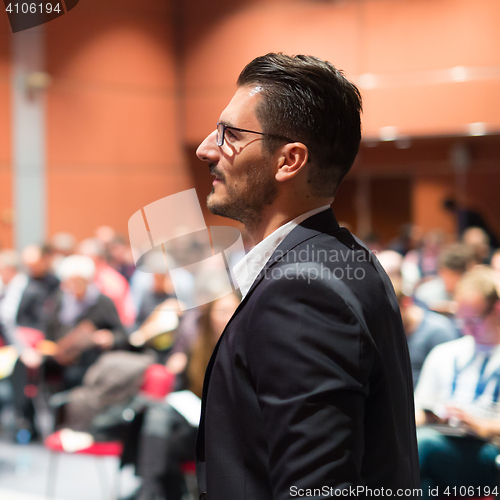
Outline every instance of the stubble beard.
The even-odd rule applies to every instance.
[[[226,193],[225,201],[217,202],[212,198],[215,191],[215,185],[207,198],[207,206],[211,213],[234,220],[241,222],[246,228],[250,232],[259,227],[262,221],[264,208],[272,204],[277,196],[277,188],[275,180],[268,166],[270,164],[262,162],[262,163],[251,165],[248,170],[248,175],[246,181],[247,186],[243,192],[237,193],[233,186],[227,183],[223,180]]]

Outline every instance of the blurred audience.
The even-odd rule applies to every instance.
[[[137,316],[135,329],[139,328],[152,312],[157,307],[169,298],[175,297],[175,292],[170,277],[168,273],[165,274],[153,273],[153,284],[152,288],[146,291],[143,295]]]
[[[145,413],[139,435],[138,454],[135,458],[136,472],[143,480],[140,491],[133,498],[139,500],[154,500],[158,499],[181,500],[186,493],[186,486],[181,467],[183,462],[194,460],[195,442],[201,407],[201,399],[204,375],[214,348],[225,327],[239,304],[240,296],[236,293],[232,293],[203,306],[198,325],[197,339],[191,351],[185,356],[179,355],[171,357],[167,362],[167,368],[177,373],[181,380],[178,392],[174,393],[165,400],[151,403]]]
[[[130,246],[125,238],[120,235],[115,235],[108,245],[108,263],[128,280],[129,282],[136,268],[134,262]]]
[[[494,462],[500,451],[497,445],[500,436],[500,414],[499,410],[500,382],[500,304],[495,277],[491,268],[479,267],[467,272],[456,288],[457,316],[461,323],[464,337],[435,347],[425,361],[415,393],[416,416],[417,424],[448,424],[438,429],[427,426],[418,429],[418,441],[423,495],[428,495],[429,488],[439,487],[441,492],[447,487],[498,487],[499,472]]]
[[[128,241],[108,226],[100,226],[93,237],[79,242],[70,233],[59,233],[50,238],[49,245],[29,245],[19,254],[11,250],[0,251],[0,343],[15,348],[19,358],[3,381],[12,385],[11,396],[16,418],[16,431],[26,431],[31,438],[36,437],[34,394],[45,376],[53,390],[71,389],[75,399],[69,409],[73,428],[92,432],[97,440],[107,435],[108,427],[100,424],[114,414],[120,425],[130,426],[121,415],[131,399],[144,412],[137,422],[137,433],[128,437],[125,449],[133,442],[131,459],[144,483],[135,498],[179,500],[186,491],[180,463],[194,458],[194,445],[204,374],[216,342],[240,301],[235,292],[198,307],[194,306],[224,294],[228,279],[216,280],[206,262],[199,263],[196,276],[181,267],[206,259],[207,246],[201,235],[172,242],[168,257],[159,252],[148,252],[135,267]],[[493,460],[500,452],[495,443],[500,442],[500,417],[498,402],[500,391],[500,307],[495,285],[500,286],[500,254],[487,230],[470,220],[460,233],[460,242],[447,244],[441,231],[423,232],[411,223],[402,228],[400,236],[385,249],[378,239],[372,245],[394,285],[408,342],[414,381],[423,489],[444,485],[494,485],[497,478]],[[175,380],[175,390],[169,397],[143,402],[139,389],[144,372],[157,363]],[[106,396],[95,405],[95,397],[105,387]],[[220,277],[227,275],[221,263]]]
[[[468,228],[474,227],[483,229],[488,236],[488,238],[494,248],[498,248],[500,244],[499,240],[486,222],[481,214],[467,205],[463,200],[459,203],[454,198],[448,198],[443,201],[443,208],[454,214],[456,218],[458,238],[461,239]]]
[[[415,289],[415,298],[426,305],[429,309],[446,314],[454,314],[453,299],[454,292],[457,284],[463,275],[474,263],[474,255],[473,251],[469,246],[462,244],[453,244],[444,248],[439,255],[437,276],[429,280],[424,282]]]
[[[48,364],[48,369],[61,375],[64,390],[81,384],[85,372],[99,357],[102,352],[107,350],[126,348],[128,344],[125,331],[112,300],[107,296],[102,294],[94,283],[96,268],[92,259],[82,255],[72,255],[64,259],[58,270],[61,281],[61,291],[44,305],[44,330],[47,339],[56,343],[55,351]]]
[[[399,236],[388,245],[390,249],[395,251],[399,253],[404,257],[409,252],[417,248],[421,241],[421,228],[412,223],[408,223],[401,226],[400,232]]]
[[[2,287],[0,291],[0,338],[2,344],[14,346],[20,356],[12,365],[9,380],[12,387],[12,394],[15,413],[15,434],[21,441],[26,442],[37,436],[37,428],[35,424],[35,416],[33,404],[25,390],[30,378],[28,369],[36,370],[40,365],[42,357],[33,350],[19,333],[19,317],[28,326],[39,327],[39,312],[37,300],[31,300],[33,296],[28,289],[30,279],[21,269],[21,261],[17,253],[11,250],[7,250],[0,253],[0,276],[2,283]],[[33,310],[28,306],[33,302]]]
[[[405,283],[405,277],[402,272],[403,268],[403,255],[393,250],[386,250],[378,253],[378,259],[391,279],[399,305],[404,328],[408,343],[408,347],[412,366],[413,384],[414,389],[418,381],[423,362],[431,350],[437,345],[457,338],[460,334],[452,322],[442,315],[431,311],[424,305],[415,302],[411,294],[412,287]]]
[[[52,269],[52,261],[53,253],[50,246],[29,245],[23,249],[21,256],[24,268],[26,271],[29,279],[20,304],[17,319],[17,325],[41,329],[42,313],[43,305],[47,298],[49,297],[59,289],[59,280],[55,275]]]
[[[5,343],[23,347],[20,343],[15,334],[17,323],[17,316],[24,291],[26,288],[29,280],[27,275],[21,269],[21,261],[17,253],[12,250],[5,250],[0,253],[0,277],[1,281],[0,298],[0,335]]]
[[[403,256],[399,252],[392,250],[385,250],[378,253],[377,257],[380,263],[386,272],[390,277],[395,276],[401,277],[401,270],[403,262]]]
[[[491,254],[492,250],[490,246],[490,239],[485,230],[478,227],[470,227],[464,231],[462,238],[462,242],[472,250],[474,262],[476,264],[489,264],[491,261]]]
[[[53,255],[52,260],[52,265],[54,272],[62,260],[66,257],[73,254],[76,246],[77,241],[74,235],[70,233],[64,232],[58,232],[51,237],[48,244],[52,250]]]
[[[101,292],[113,300],[119,315],[120,319],[124,326],[128,327],[134,324],[136,313],[128,282],[124,276],[110,266],[106,260],[106,253],[104,243],[100,240],[96,238],[89,238],[82,241],[77,248],[77,253],[92,258],[95,266],[94,282]]]
[[[391,276],[391,280],[394,287],[401,313],[405,333],[407,338],[410,357],[412,367],[413,383],[414,389],[418,382],[422,366],[427,356],[435,346],[458,338],[460,335],[453,323],[447,318],[440,314],[436,313],[418,305],[411,297],[403,293],[402,284],[402,279],[397,276]]]

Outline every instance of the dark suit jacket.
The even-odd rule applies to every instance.
[[[308,498],[324,498],[324,489],[319,494],[312,489],[362,487],[395,489],[418,488],[419,481],[411,371],[406,341],[396,299],[388,277],[372,254],[344,228],[339,227],[330,209],[309,218],[290,232],[271,257],[231,319],[216,347],[206,373],[202,412],[197,445],[197,470],[201,497],[210,500],[283,500],[293,498],[300,488]]]

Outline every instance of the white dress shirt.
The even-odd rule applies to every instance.
[[[425,360],[415,393],[415,407],[419,409],[430,410],[442,419],[448,417],[446,408],[447,404],[451,404],[479,417],[500,419],[499,395],[500,391],[500,345],[488,346],[477,344],[472,336],[467,335],[458,339],[438,345],[431,351]]]
[[[312,210],[305,213],[288,222],[281,226],[250,250],[250,252],[239,261],[233,268],[233,273],[235,277],[243,298],[247,294],[253,283],[266,263],[279,245],[285,238],[295,227],[308,218],[330,208],[330,204]]]

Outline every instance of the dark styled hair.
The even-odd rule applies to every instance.
[[[307,145],[310,165],[308,181],[315,196],[322,197],[330,197],[334,195],[340,183],[350,169],[358,152],[361,136],[360,114],[362,109],[361,97],[358,88],[346,79],[341,71],[337,70],[332,64],[315,57],[302,55],[288,56],[281,53],[270,53],[252,60],[242,71],[237,82],[238,86],[260,86],[262,99],[256,110],[257,117],[262,125],[263,132],[282,136]],[[282,140],[266,136],[263,138],[266,150],[271,153],[281,144]]]

